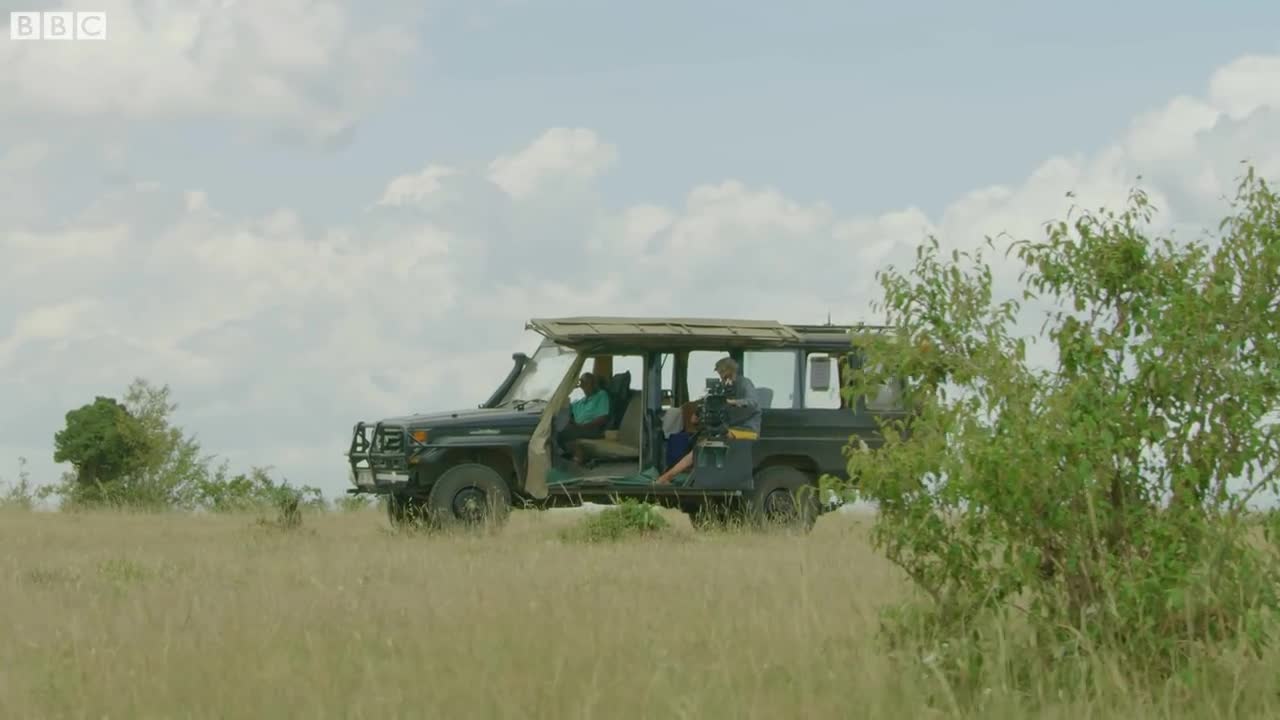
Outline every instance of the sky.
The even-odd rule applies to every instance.
[[[1193,233],[1218,221],[1246,160],[1268,179],[1280,172],[1280,4],[1259,2],[936,3],[515,0],[176,0],[0,1],[0,23],[13,11],[96,9],[109,15],[106,41],[13,41],[0,30],[0,478],[12,479],[23,456],[36,483],[58,478],[51,442],[67,411],[103,395],[120,396],[135,376],[171,386],[178,423],[236,469],[265,464],[290,481],[341,494],[348,482],[343,455],[355,420],[478,405],[506,375],[513,351],[531,351],[537,339],[522,328],[529,317],[583,314],[667,314],[842,322],[873,321],[876,268],[909,263],[917,244],[932,233],[947,247],[970,248],[1001,232],[1032,239],[1073,204],[1118,206],[1135,184],[1152,194],[1163,227]]]

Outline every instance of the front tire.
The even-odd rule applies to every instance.
[[[494,470],[486,465],[475,463],[464,463],[448,469],[434,483],[427,497],[426,508],[434,526],[443,529],[474,529],[482,527],[500,528],[507,522],[511,508],[511,493],[506,481]]]

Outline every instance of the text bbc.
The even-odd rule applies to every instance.
[[[10,12],[10,40],[106,40],[106,12],[96,12],[47,11],[49,12]]]

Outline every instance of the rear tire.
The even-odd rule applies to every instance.
[[[783,529],[807,533],[811,531],[820,512],[817,486],[811,482],[806,474],[794,467],[778,465],[764,468],[754,477],[754,488],[748,497],[746,508],[747,521],[757,529]]]
[[[511,508],[511,493],[506,481],[489,466],[477,463],[463,463],[446,470],[434,483],[427,497],[426,508],[433,526],[442,529],[458,529],[501,528],[507,521]]]

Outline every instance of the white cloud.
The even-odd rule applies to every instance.
[[[0,203],[0,223],[25,223],[45,212],[47,200],[34,189],[28,179],[39,173],[40,169],[48,160],[52,152],[48,142],[32,141],[0,148],[0,196],[6,199]]]
[[[520,198],[528,195],[548,182],[590,180],[612,166],[619,156],[614,145],[603,142],[593,130],[579,128],[554,128],[547,131],[529,146],[517,154],[499,157],[491,163],[489,176],[492,181],[513,197]]]
[[[1209,101],[1220,111],[1235,119],[1240,119],[1263,107],[1280,108],[1280,86],[1275,81],[1280,72],[1280,56],[1252,56],[1242,57],[1217,70],[1210,80]]]
[[[108,13],[107,39],[100,42],[0,42],[0,98],[0,119],[57,117],[101,122],[104,118],[128,121],[230,116],[313,141],[329,141],[349,131],[362,114],[392,92],[417,49],[413,26],[421,14],[410,2],[382,6],[382,16],[371,21],[365,4],[343,0],[189,0],[178,7],[149,0],[69,0],[41,9],[98,10]]]
[[[442,180],[458,174],[456,170],[450,167],[438,165],[430,165],[419,173],[400,176],[390,181],[377,205],[387,206],[421,205],[442,189]]]
[[[340,456],[352,421],[411,411],[471,406],[483,400],[508,371],[511,351],[530,349],[523,321],[537,315],[659,313],[773,318],[801,322],[874,320],[869,302],[879,296],[873,273],[887,264],[910,265],[916,244],[933,232],[949,247],[973,248],[987,235],[1039,236],[1042,222],[1062,215],[1072,202],[1090,208],[1121,203],[1140,174],[1169,226],[1213,222],[1243,158],[1280,173],[1280,101],[1268,88],[1280,86],[1280,65],[1256,57],[1220,69],[1205,97],[1180,97],[1140,117],[1116,143],[1091,156],[1051,157],[1016,184],[974,189],[933,217],[910,205],[875,217],[848,216],[824,203],[789,197],[780,190],[730,180],[690,188],[681,204],[609,208],[593,194],[593,181],[617,162],[618,150],[589,130],[555,128],[487,165],[469,168],[434,164],[389,180],[380,194],[351,201],[364,211],[350,226],[318,226],[303,209],[279,209],[255,218],[231,217],[200,190],[139,183],[109,194],[58,226],[12,221],[16,196],[0,196],[0,309],[0,374],[0,436],[38,463],[64,412],[98,394],[119,393],[136,374],[174,385],[182,420],[215,451],[235,452],[236,463],[274,464],[293,479],[338,490],[345,478]],[[11,149],[0,161],[0,187],[21,187],[53,197],[57,178],[32,179],[26,172],[43,157],[39,146]],[[308,49],[274,49],[266,67],[309,73],[323,60]]]
[[[61,339],[74,334],[83,328],[82,319],[101,306],[93,299],[77,299],[53,305],[34,308],[19,317],[14,331],[8,341],[14,344],[18,344],[25,340]]]

